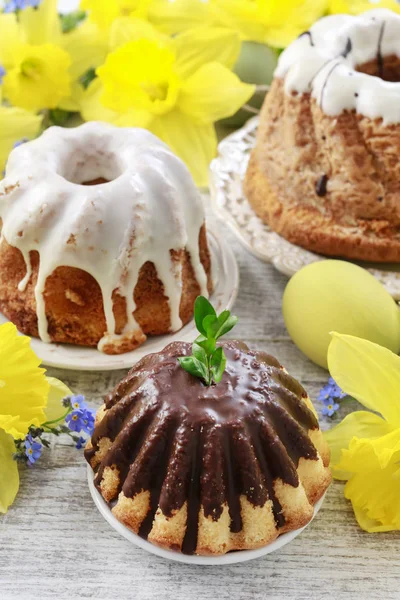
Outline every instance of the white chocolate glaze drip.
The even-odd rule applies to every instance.
[[[179,314],[182,291],[181,266],[171,260],[170,250],[187,250],[202,294],[207,296],[207,277],[199,256],[199,235],[205,216],[201,198],[185,165],[157,138],[147,131],[139,129],[124,129],[101,123],[92,122],[73,129],[50,128],[38,139],[18,147],[11,153],[7,166],[5,179],[0,184],[0,216],[3,222],[2,238],[22,252],[27,268],[26,275],[19,285],[21,292],[25,289],[31,275],[30,252],[37,251],[41,257],[35,292],[39,334],[43,341],[50,342],[43,294],[47,278],[61,265],[85,270],[99,283],[102,294],[107,330],[99,345],[100,350],[108,343],[118,344],[120,339],[142,331],[133,316],[135,310],[134,293],[141,267],[148,261],[153,263],[169,300],[172,332],[183,326]],[[127,301],[127,325],[121,335],[116,335],[112,296],[115,289]],[[80,185],[98,178],[107,179],[107,183],[96,185]]]
[[[400,15],[386,9],[374,9],[358,16],[336,15],[325,17],[313,25],[310,30],[298,38],[282,53],[275,73],[276,77],[285,79],[285,93],[311,93],[325,113],[334,117],[346,110],[352,110],[372,119],[382,118],[385,124],[400,123],[400,82],[388,82],[377,77],[355,71],[359,65],[388,56],[394,55],[400,59]]]

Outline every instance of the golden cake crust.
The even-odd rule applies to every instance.
[[[327,116],[309,94],[285,94],[282,79],[275,79],[262,109],[256,145],[251,157],[244,184],[245,194],[258,216],[275,231],[291,242],[312,251],[326,255],[380,262],[400,262],[400,164],[397,157],[400,151],[400,126],[394,125],[385,126],[380,119],[373,121],[354,112],[345,112],[337,117]],[[373,67],[369,64],[365,68],[369,73]]]

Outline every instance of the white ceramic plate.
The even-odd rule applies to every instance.
[[[135,545],[151,553],[163,558],[183,563],[214,566],[219,565],[225,565],[239,563],[259,558],[275,551],[281,548],[296,538],[310,523],[304,527],[282,535],[273,542],[267,546],[253,550],[246,550],[228,553],[220,556],[205,556],[187,555],[158,547],[143,539],[121,523],[116,518],[112,513],[109,507],[94,485],[94,472],[88,464],[87,469],[88,484],[90,492],[97,508],[103,517],[109,524],[114,529],[122,536]],[[319,511],[323,503],[325,495],[317,502],[314,508],[313,519]]]
[[[290,243],[274,232],[256,215],[246,198],[243,191],[243,182],[252,148],[254,147],[259,118],[255,117],[246,123],[244,127],[224,139],[219,145],[217,158],[211,163],[210,172],[210,178],[211,196],[216,210],[229,225],[247,250],[260,259],[273,264],[277,270],[289,276],[293,275],[307,264],[324,259],[324,257],[313,253]],[[359,264],[369,270],[386,288],[395,299],[400,300],[400,265],[388,265],[364,263]]]
[[[147,354],[160,351],[169,343],[176,341],[193,341],[197,335],[194,321],[193,320],[178,332],[161,336],[149,337],[145,343],[135,350],[121,355],[106,355],[93,348],[88,348],[64,344],[47,344],[36,338],[31,338],[31,346],[44,365],[54,367],[77,370],[94,371],[103,371],[129,368]],[[235,257],[230,247],[222,236],[218,236],[209,229],[208,236],[212,260],[212,276],[214,284],[214,291],[210,299],[218,313],[232,307],[237,295],[239,284],[239,273]],[[7,318],[0,313],[0,324],[7,322]]]

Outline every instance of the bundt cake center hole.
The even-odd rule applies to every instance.
[[[376,77],[388,82],[394,82],[392,83],[400,82],[400,59],[395,55],[388,56],[379,56],[375,59],[363,64],[357,66],[356,71],[362,73]]]
[[[63,177],[72,183],[80,185],[89,186],[104,185],[118,178],[123,173],[123,167],[115,154],[102,149],[98,149],[89,153],[87,152],[82,153],[78,151],[70,155],[66,165],[61,173]]]

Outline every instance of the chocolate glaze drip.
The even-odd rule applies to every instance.
[[[316,184],[316,194],[321,197],[324,197],[327,193],[327,188],[328,176],[324,173],[318,180]]]
[[[380,29],[378,41],[377,55],[377,59],[378,75],[379,77],[383,78],[384,72],[384,58],[382,54],[382,45],[385,29],[386,24],[387,23],[383,22]]]
[[[313,39],[311,31],[306,31],[299,35],[299,38],[307,36],[308,38],[309,36],[310,45],[313,46],[315,45]]]
[[[277,360],[262,352],[252,352],[242,342],[227,342],[223,344],[227,359],[227,366],[220,384],[208,387],[180,367],[177,357],[191,354],[191,345],[186,343],[172,343],[161,353],[150,355],[141,360],[106,399],[106,413],[95,429],[92,439],[93,448],[84,452],[86,459],[96,466],[97,455],[102,439],[108,438],[110,446],[98,466],[95,482],[99,489],[105,466],[114,466],[118,470],[120,482],[115,499],[121,490],[130,499],[145,489],[150,491],[151,507],[138,532],[144,537],[148,537],[158,505],[166,517],[171,516],[187,502],[188,517],[182,552],[192,553],[196,550],[199,512],[203,508],[205,516],[217,521],[227,504],[231,521],[231,532],[239,532],[242,527],[240,497],[244,495],[253,506],[262,506],[271,500],[276,524],[281,527],[284,523],[283,511],[274,493],[274,481],[279,478],[284,482],[295,487],[299,484],[296,468],[301,457],[317,461],[318,455],[308,435],[309,430],[318,428],[318,422],[304,400],[308,396],[301,385],[284,371]]]
[[[351,53],[352,49],[352,42],[350,38],[348,38],[345,49],[344,50],[341,54],[344,58],[348,58],[346,57]]]

